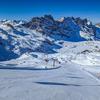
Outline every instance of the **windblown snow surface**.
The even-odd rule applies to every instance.
[[[99,42],[100,34],[100,29],[95,26],[91,24],[91,22],[85,19],[83,20],[79,18],[73,18],[69,17],[67,18],[63,18],[59,20],[55,20],[50,16],[46,15],[43,17],[37,17],[33,18],[31,22],[19,21],[13,21],[5,20],[0,22],[0,100],[100,100],[100,79],[99,81],[100,75],[100,40]]]

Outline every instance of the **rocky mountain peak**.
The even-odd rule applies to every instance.
[[[76,18],[72,17],[64,17],[59,20],[53,18],[53,16],[49,15],[45,15],[42,17],[34,17],[29,21],[28,22],[24,21],[15,21],[17,20],[9,21],[11,20],[0,21],[0,53],[4,55],[0,55],[2,61],[6,59],[6,55],[11,56],[12,54],[14,59],[15,56],[15,58],[27,52],[41,52],[50,53],[55,52],[54,49],[58,49],[62,47],[57,44],[57,43],[61,41],[66,41],[75,42],[93,40],[99,40],[100,38],[100,28],[99,28],[94,25],[89,21],[86,19],[81,19],[80,17]],[[10,58],[9,56],[9,59],[13,58],[12,57]]]

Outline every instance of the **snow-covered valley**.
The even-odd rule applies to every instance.
[[[6,20],[0,21],[0,100],[56,100],[100,100],[100,95],[99,97],[100,89],[100,40],[99,42],[100,36],[100,28],[92,24],[89,20],[85,19],[69,17],[65,18],[66,17],[56,20],[50,15],[46,15],[43,17],[35,17],[28,22],[24,21],[12,21]]]

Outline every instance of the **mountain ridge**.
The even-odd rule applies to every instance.
[[[0,60],[3,61],[12,59],[20,57],[22,54],[26,53],[37,52],[49,54],[57,53],[57,50],[55,49],[59,49],[63,47],[62,46],[60,43],[63,41],[76,42],[86,41],[99,40],[100,36],[100,28],[99,28],[92,24],[92,22],[86,19],[77,18],[71,17],[65,17],[58,20],[56,20],[50,15],[45,15],[42,17],[33,17],[32,20],[28,21],[22,21],[12,20],[14,21],[6,20],[0,21]]]

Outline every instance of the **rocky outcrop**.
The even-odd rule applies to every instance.
[[[86,34],[84,36],[87,34],[88,35],[90,39],[89,39],[90,41],[92,37],[93,40],[93,35],[95,40],[96,28],[92,23],[92,22],[86,19],[81,19],[80,17],[76,18],[72,17],[64,17],[58,20],[56,20],[50,15],[46,15],[43,17],[33,17],[32,20],[25,24],[23,25],[26,27],[37,31],[38,32],[39,32],[45,35],[52,35],[56,33],[57,34],[59,34],[63,36],[66,36],[66,38],[71,38],[68,40],[75,41],[73,40],[77,41],[86,40],[86,38],[85,37],[81,37],[80,32],[81,31]],[[73,39],[74,38],[76,39]]]
[[[93,23],[86,19],[85,19],[70,17],[64,17],[58,20],[56,20],[50,15],[45,15],[42,17],[33,17],[29,22],[23,21],[19,21],[13,20],[15,21],[6,20],[0,21],[0,60],[8,60],[19,57],[20,56],[25,53],[38,52],[47,53],[57,53],[55,49],[59,49],[63,46],[59,43],[63,43],[65,41],[77,42],[81,41],[94,40],[99,40],[100,38],[100,28],[99,28],[92,24]]]

